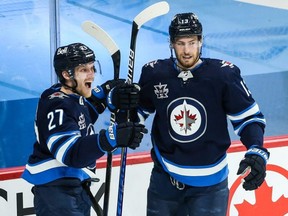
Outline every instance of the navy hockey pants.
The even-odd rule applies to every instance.
[[[154,167],[151,174],[147,197],[147,216],[213,216],[226,216],[228,201],[229,192],[227,179],[220,183],[219,184],[207,187],[194,187],[185,185],[172,179],[168,174],[158,167]]]
[[[68,182],[64,185],[53,185],[34,186],[32,190],[34,194],[34,204],[35,212],[37,216],[90,216],[91,202],[87,193],[83,188],[80,181],[72,181],[74,180]]]

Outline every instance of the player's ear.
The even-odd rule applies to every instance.
[[[70,75],[69,75],[68,71],[64,70],[66,71],[62,71],[62,75],[65,80],[69,80],[70,79]]]

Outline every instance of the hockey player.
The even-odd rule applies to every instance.
[[[137,105],[139,97],[138,86],[125,84],[123,80],[117,81],[108,81],[92,90],[92,83],[94,79],[95,69],[94,65],[95,57],[93,50],[80,42],[57,48],[54,58],[54,67],[60,82],[51,87],[43,92],[38,104],[35,122],[35,130],[37,137],[34,148],[22,177],[33,185],[32,191],[34,195],[34,204],[36,215],[41,216],[90,216],[91,201],[84,187],[90,186],[90,182],[96,178],[95,171],[95,161],[108,151],[112,151],[118,147],[128,147],[134,149],[138,147],[143,137],[143,133],[147,133],[147,129],[138,123],[129,122],[116,124],[107,130],[101,129],[99,135],[95,133],[93,126],[98,117],[105,109],[107,104],[114,111],[118,109],[129,110]],[[105,100],[109,91],[110,100]]]
[[[174,16],[169,27],[171,57],[167,59],[151,61],[143,66],[139,82],[141,87],[138,116],[142,123],[151,113],[155,113],[151,133],[152,147],[151,154],[154,164],[150,179],[147,197],[147,216],[213,216],[226,216],[229,190],[227,182],[228,170],[226,152],[231,143],[227,127],[227,116],[232,123],[236,134],[240,136],[242,142],[248,150],[240,164],[237,174],[241,174],[247,170],[251,170],[249,175],[245,179],[243,186],[245,190],[255,190],[262,184],[266,175],[266,164],[270,154],[263,146],[263,138],[265,123],[264,117],[241,76],[239,67],[227,61],[217,59],[201,58],[201,51],[203,39],[202,32],[202,26],[195,14],[191,13],[182,13]],[[174,52],[176,57],[172,57]]]

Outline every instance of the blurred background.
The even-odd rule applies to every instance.
[[[120,47],[121,53],[121,65],[120,78],[126,78],[128,70],[128,59],[130,40],[131,23],[135,16],[146,7],[159,1],[149,0],[37,0],[0,0],[0,24],[1,28],[0,39],[0,168],[19,166],[25,165],[35,140],[33,123],[38,99],[43,90],[58,82],[52,66],[52,61],[56,47],[76,42],[84,43],[94,50],[102,70],[102,74],[97,73],[94,85],[101,84],[109,79],[113,79],[113,67],[110,55],[104,47],[81,29],[81,24],[86,20],[91,20],[107,31]],[[139,31],[137,41],[134,82],[138,81],[142,66],[147,62],[160,58],[170,58],[170,52],[168,40],[168,27],[172,18],[176,13],[193,12],[199,17],[204,29],[204,45],[202,53],[202,57],[217,58],[226,60],[240,67],[242,75],[252,94],[260,106],[267,120],[267,126],[265,136],[270,138],[288,135],[288,118],[287,114],[288,96],[288,25],[287,21],[288,13],[288,1],[272,0],[261,1],[257,0],[214,0],[212,4],[211,0],[166,0],[170,5],[170,13],[154,19],[145,24]],[[109,125],[110,113],[106,110],[95,124],[96,132]],[[149,134],[145,136],[140,148],[134,151],[129,149],[129,153],[149,151],[151,147]],[[232,131],[229,124],[230,135],[232,140],[240,140]],[[146,123],[149,129],[152,121],[152,115]]]

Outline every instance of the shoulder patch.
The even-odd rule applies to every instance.
[[[227,66],[231,68],[234,68],[234,64],[224,60],[222,60],[221,63],[221,67],[226,67]]]
[[[148,63],[145,64],[145,67],[149,67],[149,66],[153,68],[154,68],[154,65],[158,63],[158,60],[153,60],[155,61],[152,61]]]
[[[68,96],[61,92],[55,92],[47,97],[50,99],[59,98],[61,99],[64,99],[66,96],[68,99]]]

